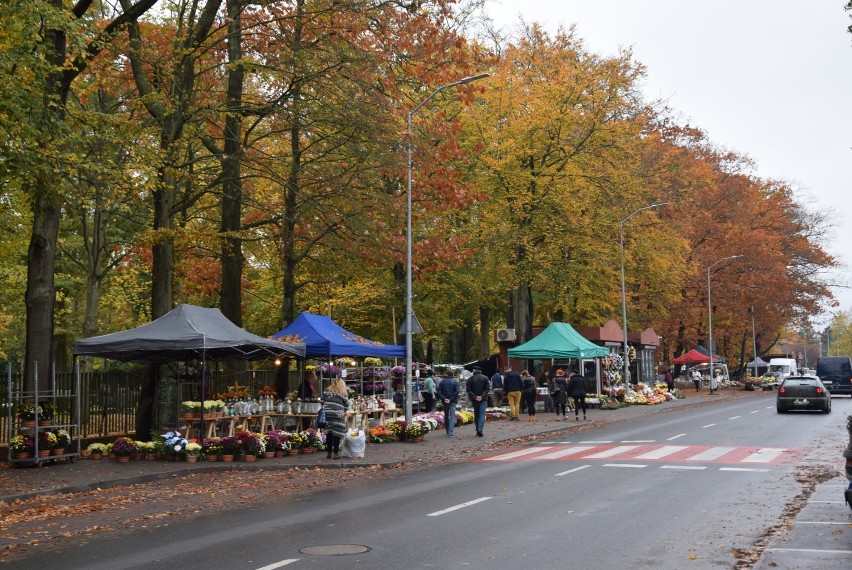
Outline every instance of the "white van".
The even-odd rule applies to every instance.
[[[766,375],[773,375],[776,379],[774,386],[777,388],[786,377],[798,375],[797,364],[795,359],[789,358],[772,358],[769,363]]]

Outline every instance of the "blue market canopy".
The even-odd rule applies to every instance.
[[[374,357],[382,357],[389,358],[405,356],[405,347],[401,345],[388,345],[364,338],[343,328],[326,316],[302,312],[290,325],[273,335],[273,338],[305,344],[305,355],[327,357],[331,356]]]
[[[513,348],[508,349],[508,357],[513,358],[526,359],[587,358],[606,357],[609,353],[607,348],[596,345],[582,336],[569,323],[552,322],[542,332],[528,342]]]
[[[304,357],[305,349],[302,345],[271,340],[248,332],[234,324],[217,309],[182,304],[161,317],[147,324],[129,330],[73,341],[73,356],[92,356],[124,361],[140,360],[144,361],[163,362],[201,358],[216,360],[234,359],[253,360],[282,356]]]

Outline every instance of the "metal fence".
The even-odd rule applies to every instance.
[[[144,379],[144,372],[109,372],[88,372],[80,374],[80,435],[85,438],[126,435],[135,433],[136,414]],[[248,388],[249,393],[256,395],[263,386],[276,386],[276,370],[234,372],[208,371],[206,378],[209,396],[226,392],[229,387],[237,385]],[[56,424],[77,424],[72,416],[74,399],[65,396],[73,396],[74,373],[55,373],[53,390],[63,396],[55,399],[57,405]],[[7,445],[9,436],[9,421],[15,421],[11,415],[14,411],[13,395],[20,393],[22,380],[18,375],[12,377],[12,393],[9,393],[7,378],[0,382],[0,445]],[[181,379],[179,393],[180,399],[200,399],[200,381],[196,379]],[[292,371],[288,382],[288,389],[298,386],[298,372]],[[175,404],[174,414],[178,413],[179,400]]]

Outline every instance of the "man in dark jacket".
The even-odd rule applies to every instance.
[[[579,413],[580,407],[582,407],[583,419],[586,420],[586,406],[585,399],[586,395],[585,378],[579,374],[578,368],[572,368],[571,375],[568,381],[568,391],[574,402],[575,421],[579,421]]]
[[[475,417],[476,435],[483,438],[483,433],[485,421],[486,408],[488,401],[488,397],[490,386],[490,381],[488,377],[483,374],[480,367],[477,366],[473,368],[473,376],[467,380],[466,389],[468,397],[474,410]]]
[[[503,375],[499,369],[491,376],[491,407],[501,407],[504,395],[503,382]]]
[[[454,435],[455,415],[456,408],[460,391],[459,381],[454,376],[451,369],[447,368],[437,387],[437,398],[442,404],[444,415],[445,430],[448,436],[452,437]]]
[[[508,399],[510,409],[509,420],[519,421],[520,404],[522,393],[523,381],[519,373],[507,367],[503,377],[503,387]]]

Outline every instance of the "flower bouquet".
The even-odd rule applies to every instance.
[[[415,441],[421,439],[428,433],[428,429],[420,422],[412,421],[405,429],[405,434],[408,440]]]
[[[405,434],[408,423],[403,420],[392,420],[385,423],[386,428],[392,432],[396,435],[399,440],[405,437]]]
[[[36,406],[35,403],[30,401],[21,403],[18,408],[17,413],[19,420],[28,422],[35,421],[37,415],[41,416],[43,412],[41,406]]]
[[[202,445],[194,441],[189,441],[183,450],[188,460],[191,457],[196,459],[201,456],[203,450]]]
[[[17,458],[23,458],[22,456],[26,455],[27,457],[31,457],[34,451],[35,442],[31,436],[18,434],[10,440],[9,445],[11,452],[20,456]]]
[[[202,440],[202,446],[203,454],[209,458],[212,457],[216,458],[223,453],[223,448],[221,442],[221,438],[217,437],[211,438],[206,438]]]
[[[65,429],[59,429],[54,432],[56,436],[57,440],[56,448],[66,448],[70,446],[71,442],[71,437],[69,432]]]
[[[378,443],[393,442],[399,439],[398,435],[383,425],[380,425],[368,431],[369,440],[374,443]]]
[[[157,447],[157,442],[149,441],[145,442],[135,442],[139,453],[142,453],[146,459],[151,460],[155,459],[158,451]]]
[[[249,431],[238,431],[235,436],[239,442],[240,448],[240,454],[245,455],[251,455],[256,456],[262,454],[264,450],[264,444],[261,439],[262,436]]]
[[[241,447],[241,443],[236,436],[227,436],[221,438],[218,443],[221,449],[221,455],[224,457],[228,456],[232,457],[240,451]]]
[[[322,435],[315,428],[309,428],[299,434],[303,441],[303,447],[307,450],[309,449],[315,451],[324,447],[324,443]]]
[[[108,447],[105,443],[94,442],[96,443],[89,444],[86,449],[90,456],[94,459],[101,459],[102,455],[108,452]]]
[[[281,445],[282,441],[278,431],[270,430],[265,435],[265,451],[272,452],[281,451]]]
[[[188,441],[178,432],[169,431],[161,436],[163,439],[163,453],[174,458],[183,453]]]
[[[53,432],[47,431],[40,431],[38,434],[38,446],[40,451],[49,450],[56,447],[58,441],[56,436]]]
[[[113,443],[110,451],[120,458],[124,457],[128,458],[138,452],[136,444],[132,439],[125,437],[118,437]]]

